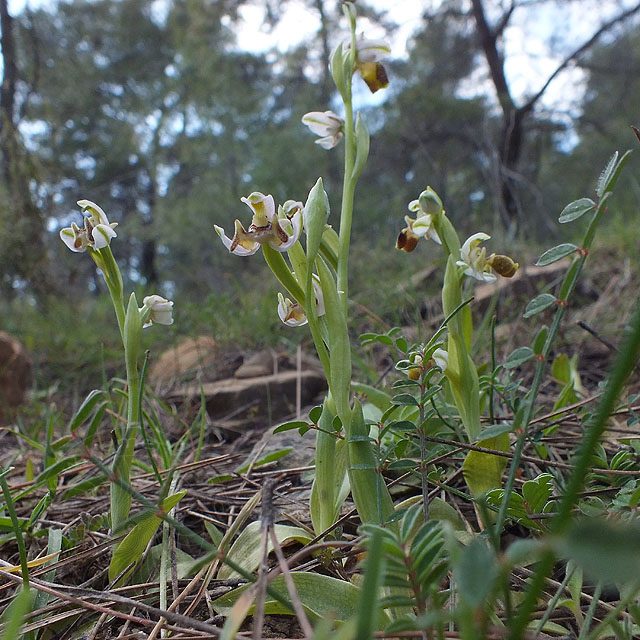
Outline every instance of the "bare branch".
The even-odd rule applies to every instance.
[[[640,3],[605,23],[585,42],[571,53],[564,59],[547,79],[539,91],[524,104],[519,110],[528,111],[532,110],[535,104],[543,95],[551,83],[567,66],[595,44],[601,36],[613,27],[629,18],[640,11]]]

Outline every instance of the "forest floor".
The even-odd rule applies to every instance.
[[[223,572],[217,557],[185,576],[188,560],[204,555],[195,542],[169,527],[164,533],[170,566],[165,596],[158,578],[162,526],[145,548],[136,572],[122,584],[109,578],[110,557],[121,538],[110,536],[105,518],[109,510],[109,488],[91,460],[83,460],[43,480],[44,456],[56,461],[77,452],[56,445],[65,433],[54,433],[52,450],[36,446],[46,438],[46,428],[31,441],[13,425],[0,431],[0,466],[12,468],[7,478],[23,528],[28,557],[34,563],[29,576],[40,597],[23,630],[43,639],[155,638],[168,633],[177,640],[219,637],[226,620],[216,600],[246,581]],[[348,582],[357,571],[360,553],[359,520],[352,503],[347,501],[335,528],[341,544],[331,549],[313,534],[308,506],[313,469],[313,430],[302,439],[295,430],[267,438],[277,424],[297,415],[272,415],[268,422],[249,409],[246,425],[229,429],[174,398],[150,397],[149,412],[158,416],[168,443],[176,443],[199,415],[206,427],[183,440],[186,446],[171,471],[171,493],[186,490],[172,516],[201,537],[229,549],[232,538],[215,539],[220,534],[236,534],[260,518],[260,497],[266,490],[273,501],[276,522],[306,532],[305,542],[290,538],[283,543],[287,571],[320,573]],[[637,298],[638,276],[630,262],[604,257],[593,261],[565,321],[552,360],[561,352],[576,358],[579,377],[575,400],[554,411],[563,384],[553,376],[550,361],[516,486],[545,472],[559,478],[571,468],[573,455],[581,438],[584,413],[594,407],[624,330],[630,307]],[[625,482],[640,477],[639,455],[629,440],[640,436],[634,413],[640,409],[627,400],[640,390],[637,370],[616,413],[612,416],[598,466],[595,462],[583,503],[606,504]],[[556,277],[551,271],[543,282],[538,277],[509,285],[499,296],[476,294],[480,319],[487,309],[503,318],[494,333],[498,362],[517,347],[530,344],[541,321],[523,320],[521,314],[526,302],[544,287],[553,287]],[[434,438],[444,452],[435,460],[447,487],[430,486],[429,501],[437,498],[452,506],[469,532],[479,531],[478,518],[472,504],[460,497],[467,489],[460,469],[466,451],[474,447],[459,441]],[[7,607],[21,579],[21,573],[8,567],[20,565],[18,550],[8,517],[0,518],[0,612]],[[153,470],[143,441],[135,451],[148,470],[133,473],[132,487],[152,502],[169,489],[160,454]],[[304,638],[295,616],[269,615],[255,631],[250,616],[237,637]],[[369,374],[375,369],[383,385],[397,377],[390,354],[378,348],[364,351],[361,357]],[[386,478],[395,501],[406,500],[420,491],[416,472],[389,472]],[[423,323],[403,328],[409,341],[428,337],[438,323],[438,300],[427,299],[422,308]],[[110,408],[91,451],[108,464],[110,441],[108,422],[123,418]],[[577,631],[575,612],[559,606],[550,619],[572,631]],[[505,530],[503,542],[536,534],[535,528],[511,522]],[[594,617],[595,622],[614,609],[616,594],[606,593],[597,599]],[[612,468],[610,462],[620,451],[633,454],[624,468]],[[564,568],[559,566],[547,585],[549,594],[561,584]],[[592,604],[594,589],[585,587],[580,599],[583,612]],[[523,584],[530,572],[525,566],[512,576],[514,589]],[[517,371],[525,388],[530,382],[532,367],[526,363]],[[57,538],[58,552],[40,567],[37,560],[50,552]],[[280,572],[278,560],[271,553],[268,577]],[[359,308],[360,323],[366,329],[368,310]],[[543,531],[545,514],[539,514],[537,523]],[[494,627],[489,637],[501,637],[500,629]],[[490,332],[487,327],[484,344],[490,344]],[[84,484],[98,477],[95,487]]]

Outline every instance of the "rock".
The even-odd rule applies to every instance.
[[[243,364],[234,372],[234,377],[239,378],[250,378],[275,374],[278,372],[278,354],[274,351],[270,349],[258,352],[244,360]]]
[[[16,338],[5,332],[0,331],[0,418],[7,414],[3,409],[16,407],[24,402],[26,395],[32,384],[32,363],[24,347]]]
[[[235,426],[261,425],[267,428],[295,414],[297,381],[300,380],[301,406],[309,406],[315,401],[319,394],[325,391],[327,386],[323,375],[313,370],[285,371],[270,375],[250,378],[230,378],[202,384],[188,384],[165,395],[165,400],[179,404],[200,404],[201,388],[204,393],[207,411],[215,426],[235,430]]]
[[[157,389],[162,394],[179,385],[192,380],[215,380],[231,376],[242,360],[238,353],[231,355],[222,353],[214,339],[208,336],[200,336],[196,338],[187,338],[183,340],[175,347],[164,352],[156,359],[151,362],[148,379]]]

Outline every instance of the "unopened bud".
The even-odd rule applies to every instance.
[[[431,187],[427,187],[427,189],[420,194],[419,201],[420,209],[425,213],[433,215],[439,215],[443,207],[442,202],[438,195]]]
[[[500,275],[507,278],[514,276],[519,266],[514,260],[508,256],[494,254],[488,259],[488,263],[495,272]]]
[[[421,368],[419,367],[412,367],[414,368],[409,368],[407,371],[408,378],[415,381],[419,379],[421,374]]]

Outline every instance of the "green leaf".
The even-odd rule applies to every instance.
[[[336,621],[345,621],[357,613],[360,590],[351,583],[317,573],[305,572],[291,572],[291,577],[295,585],[298,596],[307,614],[315,620],[332,616]],[[244,585],[213,601],[212,605],[215,611],[226,616],[230,613],[233,605],[251,585]],[[273,600],[267,594],[264,610],[266,614],[292,614],[281,604]],[[283,576],[279,575],[270,584],[273,590],[288,598],[288,593]],[[381,628],[388,624],[388,619],[384,611],[379,611],[376,627]]]
[[[545,266],[553,263],[575,252],[578,248],[577,246],[571,243],[563,243],[544,252],[540,257],[536,263],[536,266]]]
[[[112,581],[131,564],[138,563],[147,545],[154,535],[162,520],[156,514],[151,513],[146,516],[131,530],[114,551],[109,568],[109,580]],[[165,512],[168,512],[188,493],[184,490],[166,498],[163,502],[162,507]],[[123,581],[128,573],[118,581]]]
[[[559,221],[561,223],[567,223],[580,218],[582,215],[595,208],[596,204],[589,198],[582,198],[567,205],[560,214]]]
[[[227,557],[249,572],[255,571],[259,565],[262,555],[261,540],[262,534],[260,521],[255,521],[248,524],[242,531],[229,550]],[[303,544],[307,543],[313,538],[310,534],[301,528],[283,525],[275,525],[274,529],[278,540],[281,545],[291,541],[297,541]],[[227,565],[222,565],[218,577],[223,580],[243,577]],[[268,546],[269,552],[273,551],[273,544],[269,539]]]
[[[486,491],[501,486],[501,478],[507,463],[507,457],[476,451],[469,451],[463,465],[463,473],[466,482],[472,494],[477,497]],[[487,448],[505,452],[509,450],[509,435],[505,433],[501,435],[479,441],[477,445]]]
[[[554,358],[551,369],[552,376],[562,383],[565,384],[569,383],[571,379],[571,371],[569,358],[565,353],[560,353]]]
[[[542,355],[544,346],[548,335],[548,327],[544,324],[538,331],[534,339],[532,347],[533,350],[536,355]]]
[[[619,153],[616,150],[609,160],[599,177],[596,190],[598,197],[602,197],[606,192],[609,184],[614,174]]]
[[[527,504],[527,508],[530,513],[541,513],[545,505],[551,496],[553,489],[553,477],[547,473],[542,473],[534,479],[525,482],[522,487],[522,491],[523,497]]]
[[[373,386],[364,383],[354,382],[352,385],[354,392],[361,394],[371,403],[382,411],[386,411],[391,403],[391,397],[388,393]]]
[[[385,569],[385,555],[383,549],[383,542],[384,530],[375,527],[367,541],[367,553],[364,565],[364,572],[357,611],[357,638],[373,638],[379,610],[378,601]]]
[[[357,180],[361,173],[366,163],[368,157],[370,144],[370,139],[368,130],[361,117],[359,112],[356,117],[355,128],[356,152],[355,160],[351,177],[353,180]]]
[[[51,477],[57,477],[60,473],[83,461],[80,455],[74,455],[60,460],[43,470],[35,479],[34,483],[38,484]]]
[[[213,523],[206,519],[203,519],[203,523],[208,534],[215,546],[218,547],[223,539],[224,535]]]
[[[305,421],[292,421],[280,425],[273,430],[274,434],[292,430],[300,429],[302,427],[308,427],[308,423]]]
[[[322,413],[323,408],[319,405],[312,408],[309,412],[309,419],[312,423],[317,424],[319,420]]]
[[[453,572],[458,588],[460,602],[463,606],[473,609],[483,604],[493,589],[496,580],[498,576],[498,562],[492,549],[481,539],[475,538],[463,551],[459,561]]]
[[[512,352],[507,358],[503,364],[504,368],[507,369],[514,368],[519,366],[534,356],[533,350],[529,347],[519,347]]]
[[[327,196],[323,188],[322,178],[319,178],[314,186],[310,191],[304,207],[304,226],[306,234],[306,250],[308,265],[310,270],[318,253],[324,231],[327,218],[329,214],[329,204]]]
[[[25,618],[31,607],[32,596],[30,590],[22,587],[9,606],[3,614],[2,619],[4,627],[0,640],[13,640],[22,637],[19,632]]]
[[[603,195],[605,195],[613,190],[622,170],[632,152],[631,150],[627,150],[616,164],[612,171],[609,172],[607,177],[603,181]]]
[[[88,395],[83,402],[70,422],[69,429],[72,433],[74,431],[85,422],[96,406],[104,397],[105,393],[101,390],[93,389]]]
[[[616,584],[636,583],[640,574],[640,524],[636,522],[623,522],[600,518],[590,518],[573,521],[565,534],[552,540],[556,553],[563,558],[571,559],[593,579]]]
[[[398,394],[392,397],[392,404],[397,405],[418,406],[418,401],[413,395],[409,394]]]
[[[488,438],[494,437],[505,433],[509,433],[514,429],[513,424],[509,423],[504,423],[502,424],[493,424],[482,430],[480,435],[479,440],[484,440]]]
[[[544,293],[537,296],[529,302],[523,315],[524,318],[528,318],[539,313],[540,313],[556,303],[557,299],[554,295],[548,293]]]

